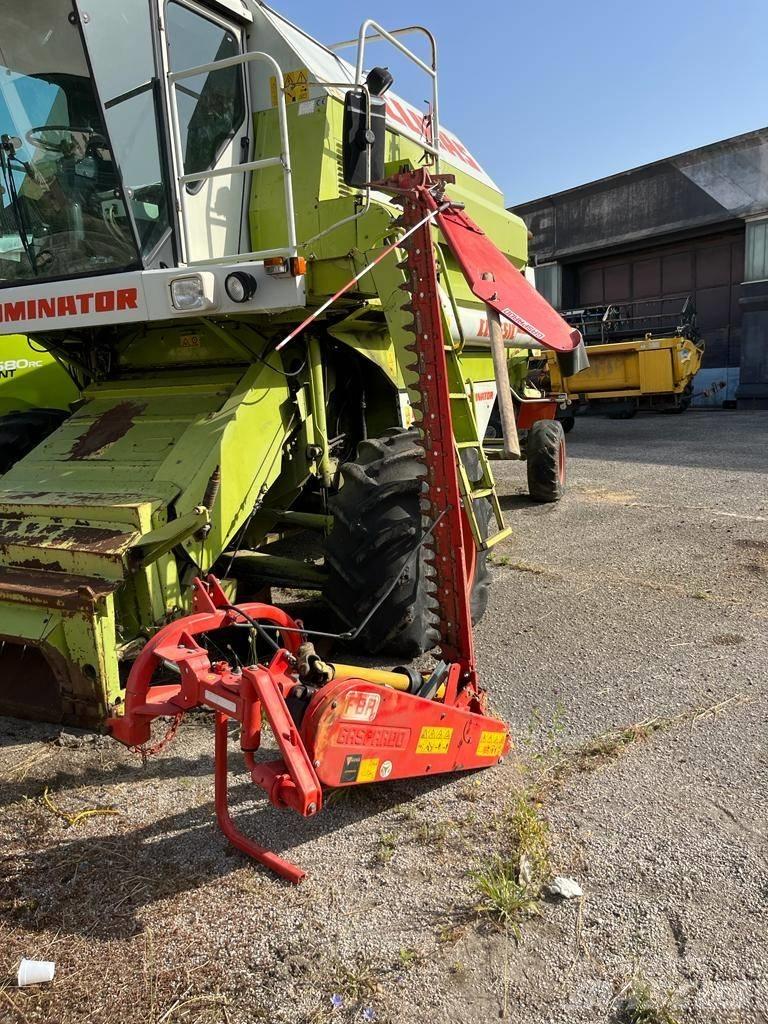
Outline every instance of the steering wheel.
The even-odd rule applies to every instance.
[[[66,156],[84,155],[87,151],[90,140],[95,133],[92,128],[66,125],[47,125],[30,129],[26,134],[26,140],[34,147]],[[60,138],[46,138],[51,133],[58,134]]]

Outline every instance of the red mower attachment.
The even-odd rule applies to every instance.
[[[216,712],[215,751],[216,810],[220,826],[233,845],[294,883],[305,877],[300,869],[251,842],[234,827],[226,804],[228,719],[241,723],[240,746],[252,779],[278,808],[290,808],[309,818],[322,808],[323,787],[340,787],[492,766],[510,749],[507,724],[488,715],[485,695],[477,682],[469,593],[475,541],[467,533],[459,483],[432,221],[463,239],[471,266],[487,258],[516,277],[500,296],[504,303],[518,300],[521,286],[533,312],[521,303],[522,313],[540,312],[537,295],[529,296],[524,279],[444,194],[445,181],[422,169],[400,173],[381,185],[403,209],[395,224],[406,229],[396,244],[403,252],[404,289],[411,298],[402,308],[410,312],[412,340],[404,346],[417,381],[412,402],[420,432],[424,468],[420,509],[431,525],[421,539],[432,567],[434,609],[439,622],[441,660],[427,677],[406,669],[391,672],[327,663],[320,659],[299,624],[278,608],[258,603],[231,605],[215,577],[195,581],[194,613],[161,628],[136,659],[127,683],[124,714],[108,721],[113,736],[129,746],[140,747],[149,741],[151,720],[165,715],[177,718],[190,707],[208,707]],[[281,752],[276,760],[256,760],[264,714]],[[234,632],[242,641],[244,628],[249,654],[219,660]],[[256,650],[267,642],[273,649],[268,660]],[[277,346],[284,345],[309,322],[309,318]],[[575,341],[568,335],[557,342],[566,348]]]
[[[309,818],[322,808],[323,789],[486,767],[495,763],[510,749],[508,726],[486,714],[485,694],[473,685],[459,689],[461,665],[440,663],[427,679],[406,670],[390,672],[324,663],[304,639],[300,625],[279,609],[262,603],[230,604],[215,577],[195,581],[195,612],[162,628],[143,650],[128,677],[123,715],[108,720],[111,735],[127,745],[140,748],[149,741],[153,718],[177,716],[194,707],[207,707],[216,712],[215,743],[215,803],[219,826],[234,846],[295,884],[304,878],[304,871],[251,841],[236,829],[227,809],[228,720],[241,723],[240,746],[253,782],[262,788],[276,807],[289,808]],[[212,660],[211,647],[218,649],[217,633],[236,627],[279,640],[270,661],[233,669],[229,662]],[[277,742],[281,756],[273,760],[256,760],[261,738],[262,712]]]

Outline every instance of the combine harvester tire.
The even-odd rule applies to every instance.
[[[538,420],[533,424],[528,433],[526,447],[527,474],[529,494],[532,500],[544,503],[558,502],[564,494],[566,477],[566,448],[563,426],[556,420]]]
[[[398,576],[398,584],[358,637],[356,646],[371,653],[382,653],[410,659],[433,648],[440,638],[432,569],[426,545],[408,560],[419,540],[423,527],[419,504],[425,467],[416,429],[395,428],[381,438],[361,441],[356,458],[340,467],[343,485],[328,503],[335,521],[325,551],[328,580],[323,593],[327,602],[350,628],[357,628],[384,589]],[[490,579],[485,550],[476,553],[470,601],[473,621],[478,622],[487,608]],[[490,502],[483,498],[475,499],[475,514],[482,534],[487,536],[491,514]],[[465,466],[470,479],[477,479],[479,463],[473,450],[465,451]]]
[[[0,417],[0,475],[7,473],[15,463],[19,461],[59,427],[69,414],[61,410],[40,408],[13,412]]]

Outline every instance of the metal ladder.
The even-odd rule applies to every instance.
[[[297,244],[290,150],[283,74],[277,61],[266,52],[250,51],[242,54],[178,72],[167,72],[172,142],[184,260],[186,266],[225,264],[233,262],[253,262],[275,257],[291,258],[297,256]],[[217,71],[248,64],[255,61],[267,62],[275,76],[281,147],[280,155],[224,166],[219,166],[192,174],[184,174],[184,155],[181,136],[177,89],[179,83],[187,79]],[[275,166],[282,167],[288,240],[287,246],[244,253],[236,253],[193,261],[187,259],[191,250],[187,214],[187,184],[233,174],[245,174]]]
[[[482,440],[478,435],[478,429],[473,403],[467,391],[467,386],[463,376],[456,346],[448,341],[445,346],[449,384],[456,459],[460,489],[468,521],[478,550],[487,550],[511,535],[512,529],[506,526],[489,461],[483,448]],[[497,530],[492,536],[485,538],[481,535],[474,508],[474,499],[489,498]],[[481,474],[478,481],[471,481],[461,458],[461,451],[473,449],[477,452]]]

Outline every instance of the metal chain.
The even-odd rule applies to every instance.
[[[172,721],[163,737],[150,747],[146,744],[129,746],[129,750],[140,755],[142,760],[142,766],[145,766],[149,758],[158,754],[175,736],[185,713],[184,711],[180,711],[173,717]]]

